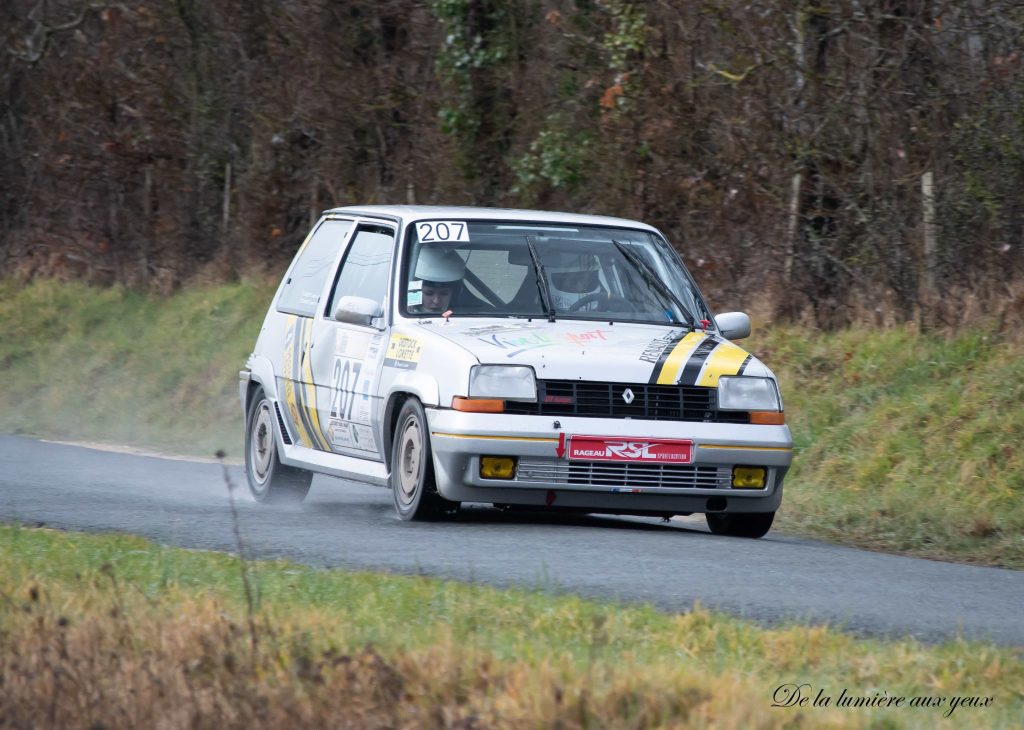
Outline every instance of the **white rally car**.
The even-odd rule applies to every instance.
[[[419,520],[452,512],[463,502],[658,516],[705,513],[711,532],[759,538],[770,529],[793,453],[775,376],[759,361],[729,341],[749,335],[749,317],[739,312],[713,317],[676,253],[656,229],[633,220],[547,212],[455,207],[369,206],[331,209],[324,214],[299,249],[270,306],[254,350],[240,376],[240,394],[246,419],[246,464],[250,491],[260,503],[303,499],[315,472],[391,488],[399,517]]]

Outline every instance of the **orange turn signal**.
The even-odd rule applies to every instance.
[[[771,411],[763,412],[759,412],[755,411],[750,413],[750,423],[760,425],[785,425],[785,420],[784,412]]]
[[[453,397],[452,409],[465,412],[490,413],[500,413],[504,411],[504,400],[498,399],[473,399],[459,396]]]

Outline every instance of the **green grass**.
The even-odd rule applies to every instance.
[[[983,331],[967,330],[951,338],[922,334],[911,328],[881,330],[853,329],[833,334],[781,327],[761,333],[752,347],[775,369],[785,394],[787,411],[797,447],[779,523],[785,529],[870,548],[980,563],[1024,568],[1024,346]]]
[[[853,329],[831,334],[791,326],[760,328],[746,345],[779,374],[797,447],[777,528],[874,549],[1019,568],[1024,564],[1024,345],[970,328],[951,338],[912,329]],[[242,418],[237,396],[237,375],[253,345],[275,283],[263,281],[193,289],[164,298],[129,291],[41,281],[27,286],[0,280],[0,403],[0,431],[74,440],[106,441],[206,457],[221,448],[236,458],[241,454]]]
[[[63,439],[91,440],[160,448],[164,451],[210,456],[219,448],[234,456],[241,455],[242,432],[237,376],[254,344],[274,286],[263,281],[188,290],[165,299],[119,288],[99,289],[74,284],[40,281],[26,287],[0,280],[0,402],[0,430]]]
[[[0,638],[8,641],[23,667],[32,652],[52,663],[58,653],[97,652],[116,641],[119,668],[124,662],[138,675],[140,658],[173,650],[160,671],[204,665],[203,682],[221,690],[229,680],[218,676],[221,653],[233,665],[247,650],[248,617],[269,664],[246,680],[245,696],[297,682],[316,719],[317,687],[293,664],[371,646],[402,673],[426,668],[405,683],[437,682],[446,677],[476,677],[475,691],[449,682],[447,690],[408,692],[404,701],[471,707],[484,728],[488,712],[533,712],[525,723],[497,723],[502,726],[544,727],[565,714],[569,727],[577,726],[580,698],[589,703],[593,726],[695,726],[752,727],[812,726],[889,727],[1011,727],[1024,713],[1024,664],[1018,651],[962,640],[931,647],[912,640],[885,642],[855,638],[830,628],[794,625],[767,629],[701,609],[671,616],[647,607],[613,605],[522,590],[504,590],[424,578],[314,569],[285,562],[253,562],[244,567],[258,597],[252,613],[247,612],[240,560],[230,555],[161,547],[136,537],[71,534],[0,526]],[[946,697],[943,708],[846,709],[770,708],[777,686],[806,682],[836,699],[844,687],[849,694]],[[28,710],[47,688],[29,687],[33,677],[9,684]],[[944,719],[951,696],[992,697],[989,707],[957,709]],[[547,702],[555,686],[568,698],[561,709]],[[224,621],[225,634],[191,636]],[[85,627],[77,638],[53,626]],[[129,703],[134,700],[115,693],[109,702]],[[174,687],[174,677],[164,674],[161,686]],[[646,721],[635,719],[644,706]]]

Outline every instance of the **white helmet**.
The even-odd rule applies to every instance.
[[[591,254],[569,255],[563,254],[550,263],[545,265],[545,270],[548,276],[550,292],[556,309],[563,310],[568,309],[578,301],[594,293],[603,291],[600,279],[600,270],[596,257]]]
[[[426,281],[441,283],[462,281],[465,271],[465,264],[462,258],[452,250],[429,247],[422,247],[419,252],[415,267],[414,277]]]

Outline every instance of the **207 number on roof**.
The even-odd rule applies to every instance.
[[[461,221],[430,221],[417,223],[417,230],[420,241],[424,243],[433,242],[466,242],[470,240],[466,223]]]

